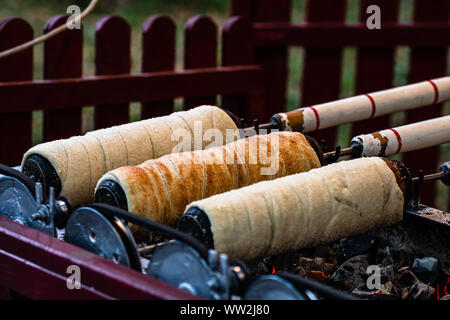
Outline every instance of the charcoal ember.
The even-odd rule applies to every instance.
[[[446,295],[440,298],[440,300],[450,300],[450,294],[448,295]]]
[[[414,300],[431,300],[435,292],[434,288],[420,281],[418,281],[410,288],[409,295],[411,298],[412,296]]]
[[[411,265],[413,261],[413,257],[411,254],[406,251],[402,249],[396,249],[388,247],[387,246],[388,253],[392,258],[395,270],[396,269],[400,269],[406,266],[411,266]]]
[[[264,259],[264,262],[269,272],[273,272],[274,267],[276,271],[282,271],[294,273],[298,271],[297,263],[298,261],[297,254],[293,253],[288,253],[274,256]]]
[[[320,245],[316,247],[314,251],[314,257],[327,257],[334,254],[334,250],[328,246],[324,245]]]
[[[443,260],[440,260],[440,270],[442,273],[442,274],[448,278],[450,278],[450,264],[447,262]]]
[[[379,288],[369,289],[365,283],[360,284],[358,288],[354,289],[351,294],[360,298],[371,299],[390,299],[390,300],[395,298],[399,299],[398,294],[393,283],[390,281],[388,281],[382,284],[381,284]]]
[[[295,272],[296,273],[301,276],[306,277],[307,277],[307,273],[308,274],[305,269],[301,266],[298,266]]]
[[[407,287],[411,287],[415,282],[419,281],[419,280],[414,273],[409,270],[409,267],[404,267],[398,270],[399,274],[396,279],[398,284],[399,285],[404,288]]]
[[[359,285],[358,288],[357,288],[352,291],[351,292],[352,295],[363,299],[371,299],[375,297],[376,295],[380,295],[380,290],[369,290],[366,285]]]
[[[376,263],[373,259],[379,242],[376,237],[365,234],[349,237],[342,245],[343,253],[343,258],[348,259],[360,255],[365,254],[369,254],[369,259],[372,264]]]
[[[390,281],[386,281],[386,282],[381,284],[380,289],[381,294],[386,295],[397,295],[394,284]]]
[[[297,269],[296,271],[302,270],[302,273],[307,274],[312,270],[313,270],[315,266],[314,259],[307,257],[299,257],[299,259],[297,265]]]
[[[270,259],[266,258],[262,259],[264,260],[258,260],[252,261],[247,263],[247,267],[248,267],[252,276],[255,277],[262,275],[267,274],[272,272],[272,267],[269,271],[269,265],[272,265]]]
[[[299,257],[297,265],[297,269],[296,272],[303,271],[305,275],[307,275],[314,271],[317,272],[322,272],[326,274],[331,274],[336,270],[337,266],[337,265],[331,263],[325,262],[327,261],[323,258],[318,257],[314,258],[303,257]]]
[[[438,260],[433,257],[426,257],[421,259],[416,258],[413,263],[411,269],[418,278],[422,281],[426,283],[433,283],[437,280]]]
[[[361,285],[356,289],[351,292],[351,294],[357,297],[362,299],[377,300],[399,300],[401,299],[395,290],[395,287],[392,282],[389,281],[381,285],[380,289],[372,290],[368,289],[366,285]]]
[[[311,279],[322,282],[326,282],[327,278],[324,272],[314,270],[308,273],[307,276],[310,280]]]
[[[435,272],[437,269],[438,265],[438,261],[436,258],[432,257],[427,257],[420,259],[416,258],[414,261],[411,269],[413,270],[416,269],[422,271],[422,270],[428,272]]]
[[[380,267],[379,272],[382,278],[382,283],[389,281],[391,279],[395,278],[396,274],[393,265],[386,265],[388,266]],[[383,281],[383,277],[386,278],[386,281]]]
[[[376,260],[378,263],[379,264],[384,266],[389,265],[393,265],[395,262],[395,260],[392,253],[390,248],[388,246],[383,248],[378,248],[376,256]]]
[[[397,277],[397,283],[402,289],[402,299],[426,300],[430,300],[435,292],[434,288],[424,283],[411,271],[410,271],[408,267],[404,267],[398,271],[402,273]]]
[[[408,299],[409,295],[409,288],[407,287],[403,288],[402,291],[401,298],[404,300]]]
[[[348,260],[339,266],[337,270],[333,274],[331,278],[331,282],[338,286],[351,292],[365,284],[367,277],[366,272],[369,265],[368,255],[358,255]]]
[[[393,265],[387,265],[389,266],[385,266],[378,268],[377,272],[380,276],[380,283],[382,288],[383,294],[387,294],[388,291],[390,295],[391,293],[394,288],[394,292],[396,288],[391,287],[391,284],[393,287],[392,280],[393,282],[396,276],[396,273],[394,268]]]

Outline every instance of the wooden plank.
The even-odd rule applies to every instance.
[[[260,108],[259,111],[252,114],[253,118],[257,118],[262,122],[266,122],[276,113],[285,111],[286,107],[287,70],[288,56],[288,51],[286,47],[278,48],[263,48],[256,46],[255,51],[255,63],[262,66],[264,73],[264,79],[263,108]],[[245,16],[253,22],[289,22],[291,17],[291,0],[260,0],[252,2],[251,16]],[[235,15],[243,15],[248,14],[248,12],[236,12]],[[239,9],[246,9],[242,7]]]
[[[340,91],[342,52],[342,47],[314,48],[305,47],[305,58],[303,74],[303,81],[301,85],[302,99],[302,106],[309,106],[339,99]],[[331,22],[340,23],[344,21],[346,9],[346,0],[309,0],[307,10],[307,21],[317,23]],[[311,135],[319,141],[323,139],[326,140],[329,151],[335,147],[337,135],[337,128],[327,128],[329,129],[320,130]],[[304,35],[308,38],[312,39],[314,35]]]
[[[130,26],[123,18],[116,16],[107,16],[99,21],[96,26],[96,75],[106,75],[129,74],[131,66],[130,52],[131,30]],[[104,106],[96,106],[94,110],[94,125],[95,129],[105,128],[129,122],[129,103]]]
[[[362,46],[374,49],[383,48],[390,48],[397,45],[424,47],[438,45],[448,45],[450,42],[450,26],[446,23],[439,22],[408,24],[401,24],[390,22],[384,22],[381,30],[368,30],[365,23],[347,24],[332,22],[327,22],[323,23],[308,23],[300,24],[278,23],[254,23],[255,35],[255,44],[260,47],[273,47],[302,46],[318,48],[326,48],[340,46]],[[388,15],[382,15],[382,17],[388,18]],[[392,3],[388,2],[391,7]]]
[[[3,287],[0,287],[0,301],[7,300],[12,300],[12,298],[10,290]]]
[[[110,300],[114,298],[83,285],[77,290],[68,290],[67,285],[67,278],[39,266],[30,262],[24,264],[24,259],[20,257],[0,249],[0,260],[3,265],[8,266],[4,269],[13,269],[14,273],[2,271],[0,274],[0,283],[7,287],[12,288],[22,296],[32,299],[71,300],[72,299],[93,300],[93,299]]]
[[[392,87],[394,75],[395,51],[395,47],[385,48],[375,48],[363,46],[358,49],[357,59],[356,80],[355,78],[356,88],[356,94],[364,94],[387,89]],[[382,31],[386,22],[394,23],[398,20],[399,6],[399,1],[393,0],[364,0],[361,4],[361,22],[364,24],[367,18],[366,10],[369,5],[377,5],[381,8]],[[387,115],[364,121],[353,123],[352,130],[352,137],[361,134],[369,133],[388,128],[390,127],[390,116]],[[368,30],[367,35],[371,34],[373,31],[377,32],[378,30]]]
[[[254,59],[253,32],[251,23],[246,18],[236,16],[227,20],[222,32],[222,66],[250,65],[253,64]],[[243,94],[241,95],[222,95],[222,106],[232,112],[240,118],[251,120],[258,111],[259,106],[252,102],[252,94]]]
[[[65,31],[44,43],[44,79],[56,79],[82,77],[82,56],[83,34],[81,29],[74,29]],[[44,112],[44,133],[43,135],[44,141],[50,141],[81,134],[81,108],[74,108],[69,110],[48,111]],[[50,19],[45,26],[44,31],[46,33],[67,22],[67,16],[60,15]]]
[[[291,8],[291,0],[286,1],[286,0],[277,1],[271,0],[231,0],[230,16],[240,16],[245,18],[251,21],[289,21],[290,12]]]
[[[412,47],[411,53],[409,81],[411,83],[436,78],[446,75],[447,65],[447,57],[448,47],[439,45],[434,47],[424,48]],[[448,22],[450,9],[450,2],[447,0],[435,0],[432,5],[427,0],[415,0],[414,22],[424,22],[435,21]],[[416,175],[418,170],[424,170],[425,174],[435,172],[439,165],[439,147],[438,146],[404,154],[403,159],[405,163],[410,169],[413,175]],[[442,104],[421,108],[407,112],[406,119],[407,123],[411,123],[440,116],[442,113]],[[427,205],[434,206],[437,187],[437,183],[430,183],[422,188],[422,202]]]
[[[0,286],[6,287],[30,298],[39,299],[71,298],[82,299],[111,299],[197,299],[199,298],[154,278],[147,276],[57,239],[19,224],[0,216],[0,242],[2,246],[0,250]],[[65,284],[68,276],[67,268],[72,265],[80,267],[82,290],[68,290]]]
[[[247,19],[251,21],[254,21],[254,15],[255,11],[254,9],[255,5],[255,1],[253,0],[232,0],[230,6],[230,16],[240,16]]]
[[[0,144],[5,152],[0,152],[0,162],[10,166],[20,164],[23,154],[31,147],[32,141],[32,119],[31,112],[17,112],[13,109],[8,110],[12,113],[4,114],[0,117]],[[0,60],[0,82],[8,82],[15,81],[32,80],[33,76],[33,51],[31,49]],[[33,39],[33,31],[30,25],[26,21],[16,18],[10,18],[0,22],[0,51],[5,50]],[[0,96],[0,110],[5,110],[9,106],[3,102],[3,96]]]
[[[5,107],[0,110],[0,114],[15,111],[31,111],[36,109],[55,110],[63,110],[75,108],[84,105],[105,105],[118,104],[133,101],[156,101],[179,97],[199,97],[215,95],[219,93],[228,94],[237,94],[260,91],[262,87],[262,69],[258,66],[237,66],[206,69],[195,69],[178,72],[161,72],[133,75],[101,76],[70,79],[50,80],[30,82],[0,83],[0,96]]]
[[[200,15],[188,20],[185,26],[185,48],[184,57],[185,69],[204,68],[217,67],[217,25],[208,17]],[[196,99],[186,98],[184,101],[184,108],[185,110],[202,105],[217,105],[217,96],[205,96],[207,97],[195,98]]]
[[[144,24],[143,33],[143,44],[142,67],[142,72],[173,71],[175,67],[175,50],[176,27],[172,19],[166,16],[154,15],[147,19]],[[142,112],[141,116],[143,119],[165,115],[171,113],[174,107],[173,98],[168,100],[145,102],[142,103]]]

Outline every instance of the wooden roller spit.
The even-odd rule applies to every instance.
[[[190,150],[203,149],[212,142],[203,140],[205,132],[210,129],[218,130],[225,137],[227,129],[237,130],[237,126],[230,116],[220,108],[212,106],[202,106],[191,110],[174,113],[168,116],[150,119],[90,132],[83,136],[79,136],[68,139],[49,142],[38,145],[32,148],[24,155],[22,163],[22,170],[36,181],[43,182],[45,189],[51,186],[55,188],[56,194],[67,198],[73,206],[85,203],[92,202],[96,184],[103,174],[116,168],[129,165],[136,165],[150,159],[158,158],[171,152],[180,142],[180,137],[176,132],[184,132],[183,140],[189,138],[189,144]]]
[[[154,160],[150,160],[138,166],[128,166],[119,168],[109,172],[99,180],[95,195],[95,201],[108,203],[159,222],[171,225],[175,225],[189,203],[201,199],[220,193],[250,185],[263,180],[270,180],[284,176],[310,170],[321,166],[320,158],[320,149],[316,146],[312,147],[303,134],[294,132],[275,132],[268,135],[259,135],[235,141],[226,145],[199,151],[170,154]]]
[[[408,110],[439,103],[446,101],[450,99],[450,76],[418,83],[373,93],[308,107],[274,115],[271,121],[277,127],[282,130],[303,132],[305,133],[336,126],[341,124],[354,122],[393,113],[399,111]]]
[[[407,152],[425,148],[450,142],[450,116],[446,116],[429,120],[384,130],[370,134],[360,135],[353,138],[351,144],[352,148],[359,150],[357,156],[388,156],[402,152]]]
[[[394,160],[372,157],[340,162],[306,172],[268,181],[261,182],[244,188],[217,195],[189,204],[184,215],[179,222],[180,229],[196,237],[208,246],[229,255],[231,259],[241,259],[247,261],[257,257],[269,256],[337,240],[341,238],[365,232],[374,228],[391,225],[402,220],[404,206],[409,201],[411,180],[407,168]]]

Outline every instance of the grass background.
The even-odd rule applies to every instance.
[[[183,66],[183,26],[190,17],[199,14],[204,14],[212,17],[219,27],[223,26],[229,15],[230,0],[101,0],[97,8],[84,22],[84,56],[83,75],[88,76],[95,74],[94,55],[95,23],[107,15],[119,15],[125,18],[130,24],[132,28],[132,73],[138,73],[141,69],[140,57],[141,53],[141,32],[144,21],[153,14],[162,14],[170,16],[175,22],[177,26],[177,70],[181,70]],[[35,31],[35,36],[41,35],[45,22],[52,16],[65,13],[66,9],[69,5],[75,4],[85,9],[90,0],[2,0],[0,7],[0,21],[8,17],[16,16],[27,20],[32,26]],[[302,78],[304,52],[302,48],[289,48],[289,68],[287,92],[287,109],[293,109],[301,105],[301,94],[299,90]],[[344,49],[340,98],[354,96],[355,82],[355,66],[356,48],[349,47]],[[398,47],[396,52],[395,75],[392,85],[399,86],[407,83],[410,50],[406,47]],[[293,0],[293,7],[291,20],[296,23],[301,23],[305,21],[306,0]],[[36,110],[33,114],[33,144],[42,142],[42,112]],[[359,0],[347,0],[348,6],[346,21],[351,24],[359,21]],[[413,0],[401,0],[400,21],[407,23],[412,20],[413,12]],[[42,58],[43,49],[41,45],[34,48],[35,63],[34,68],[34,78],[38,80],[42,79]],[[93,129],[93,107],[84,107],[83,112],[83,132]],[[344,125],[339,128],[338,143],[346,147],[350,138],[350,131],[351,125]],[[448,201],[448,188],[439,184],[438,206],[445,209]],[[140,105],[133,102],[130,109],[130,120],[134,121],[140,119]],[[450,144],[442,145],[441,162],[450,160]],[[404,113],[400,112],[392,116],[392,127],[401,124],[404,118]],[[443,111],[445,115],[450,114],[450,104],[447,103]],[[182,99],[176,99],[176,108],[181,109]],[[450,63],[446,73],[450,75]]]

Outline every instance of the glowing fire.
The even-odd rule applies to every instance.
[[[437,300],[440,300],[439,289],[439,284],[437,284],[436,292],[437,294]]]
[[[272,274],[275,274],[276,272],[275,266],[273,266],[272,270]]]
[[[324,272],[318,271],[310,271],[308,278],[314,279],[320,281],[324,281],[326,278],[326,276]]]
[[[450,283],[450,277],[448,280],[447,278],[447,282],[444,288],[444,291],[445,295],[448,295],[448,291],[447,290],[448,286]]]

